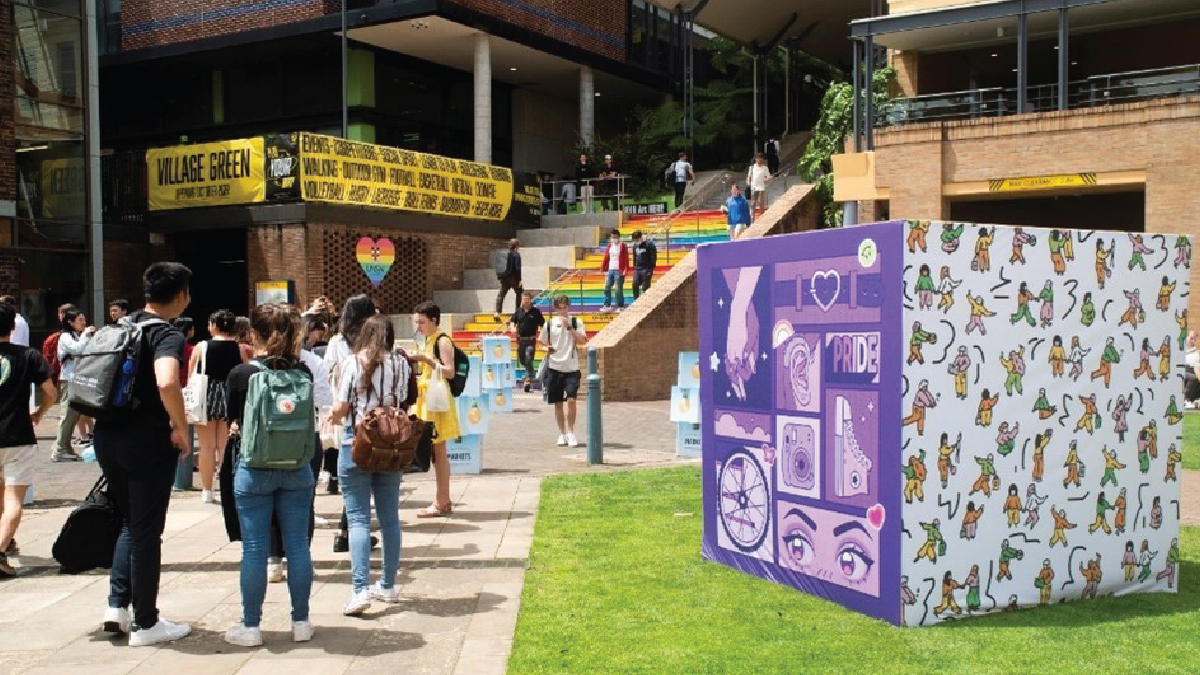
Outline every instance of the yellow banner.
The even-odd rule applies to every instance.
[[[193,207],[251,203],[265,201],[264,140],[260,137],[146,150],[150,211]]]
[[[1096,173],[1075,173],[1030,177],[995,179],[989,181],[989,192],[999,192],[1054,189],[1073,187],[1088,187],[1097,185]]]
[[[511,169],[303,132],[300,136],[300,173],[302,196],[304,200],[386,208],[477,219],[504,220],[513,201],[513,177]]]
[[[42,207],[41,217],[48,219],[70,219],[83,217],[86,208],[84,163],[82,157],[49,159],[41,162],[41,185]]]

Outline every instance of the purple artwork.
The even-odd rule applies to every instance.
[[[898,515],[888,521],[883,504],[899,503],[901,483],[879,479],[900,474],[902,340],[901,303],[884,301],[902,298],[902,228],[884,225],[814,232],[700,247],[698,254],[702,414],[713,422],[703,427],[704,553],[708,559],[827,598],[858,611],[895,622],[899,620],[899,598],[901,524]],[[895,287],[885,286],[884,279],[897,279]]]

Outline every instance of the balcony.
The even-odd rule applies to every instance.
[[[1066,109],[1083,109],[1191,94],[1200,94],[1200,64],[1159,69],[1099,75],[1068,83]],[[1018,114],[1016,87],[1008,88],[992,88],[933,94],[891,100],[877,115],[877,126],[882,127],[921,122],[998,117]],[[1059,110],[1058,87],[1054,84],[1030,86],[1027,91],[1027,113]]]

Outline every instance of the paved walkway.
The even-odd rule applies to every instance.
[[[484,475],[455,477],[452,482],[456,509],[452,519],[417,520],[413,512],[432,501],[431,475],[407,479],[402,494],[403,551],[399,584],[404,600],[399,606],[376,605],[364,618],[343,617],[340,611],[349,594],[349,563],[345,555],[331,553],[333,529],[319,529],[312,547],[316,572],[311,611],[317,633],[313,643],[291,643],[286,584],[271,584],[264,613],[264,648],[244,649],[224,644],[223,631],[241,617],[238,577],[241,544],[227,542],[219,507],[201,504],[196,492],[176,493],[168,518],[160,607],[165,617],[194,624],[190,637],[162,648],[133,648],[98,631],[108,589],[106,573],[60,576],[49,551],[66,515],[100,474],[96,464],[40,464],[35,486],[38,501],[27,513],[19,531],[21,578],[0,583],[0,675],[109,675],[179,673],[190,675],[355,675],[390,674],[484,675],[505,673],[536,515],[541,477],[553,473],[675,465],[673,425],[667,421],[667,402],[605,405],[606,467],[587,467],[581,452],[556,447],[553,417],[537,396],[520,395],[514,414],[494,416],[484,447]],[[342,499],[319,493],[316,512],[332,520],[339,516]],[[50,428],[40,429],[47,458]],[[586,424],[579,424],[579,437],[586,438]]]

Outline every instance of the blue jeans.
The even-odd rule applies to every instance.
[[[401,530],[398,512],[402,472],[367,472],[359,470],[351,458],[350,439],[346,438],[339,457],[339,481],[345,504],[349,531],[349,549],[351,561],[351,576],[354,593],[368,589],[370,573],[370,545],[371,499],[373,495],[382,541],[382,566],[380,583],[382,588],[389,589],[394,587],[398,570],[401,547]]]
[[[240,570],[240,584],[243,603],[244,626],[259,627],[267,585],[267,560],[270,548],[272,515],[277,518],[288,563],[287,581],[291,600],[293,621],[307,621],[309,617],[309,602],[313,578],[313,567],[308,536],[315,480],[309,466],[290,471],[253,469],[239,463],[234,476],[234,494],[243,543],[243,554]]]
[[[617,308],[623,308],[624,304],[624,293],[623,288],[624,278],[619,270],[609,270],[606,274],[605,288],[604,292],[605,296],[604,304],[606,307],[611,306],[611,290],[615,284],[617,291]]]

